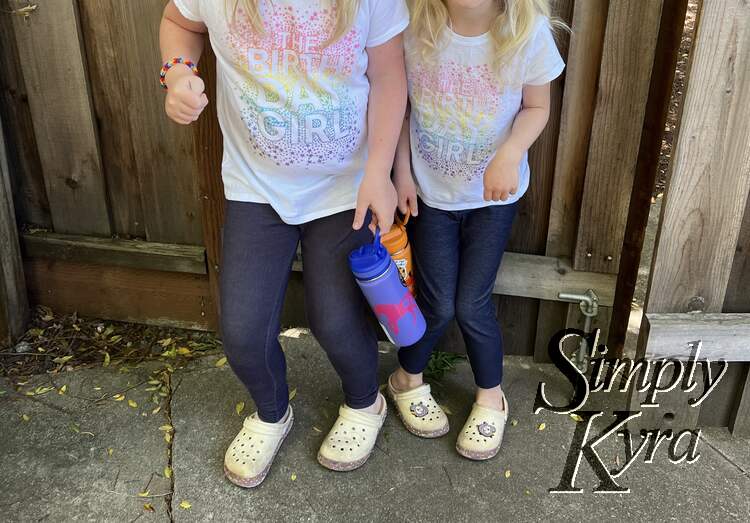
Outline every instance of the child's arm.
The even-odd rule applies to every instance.
[[[160,45],[163,62],[179,57],[198,63],[203,47],[203,34],[207,29],[203,23],[192,21],[184,17],[171,0],[165,8],[161,22],[160,31]],[[190,68],[183,64],[177,64],[169,69],[165,78],[168,90],[165,102],[165,109],[168,116],[177,123],[188,124],[196,120],[208,103],[207,97],[204,93],[205,86],[201,78],[193,74]]]
[[[359,190],[353,228],[357,230],[362,227],[368,207],[373,210],[372,230],[376,224],[385,232],[389,231],[393,222],[397,201],[396,191],[390,179],[390,174],[405,110],[407,94],[402,35],[400,35],[379,46],[367,48],[369,63],[367,73],[371,86],[368,105],[368,155],[364,177]]]
[[[542,133],[548,121],[550,109],[550,83],[536,86],[530,85],[523,86],[523,98],[521,110],[515,118],[511,134],[505,142],[500,145],[495,156],[486,169],[484,180],[484,200],[489,201],[505,200],[518,191],[519,174],[518,169],[523,155]]]
[[[411,159],[410,136],[410,117],[408,105],[403,123],[396,151],[394,166],[394,184],[397,192],[398,200],[398,208],[404,215],[409,209],[414,217],[418,215],[418,207],[415,181],[412,174]]]

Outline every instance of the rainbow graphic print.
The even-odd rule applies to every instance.
[[[233,61],[243,74],[234,85],[242,105],[241,116],[249,132],[249,142],[255,154],[280,166],[312,166],[347,161],[362,142],[361,115],[364,109],[362,101],[354,99],[347,83],[361,51],[361,36],[356,26],[335,43],[325,48],[326,41],[333,32],[336,19],[335,7],[323,8],[316,2],[309,2],[309,6],[294,7],[278,2],[259,2],[266,30],[261,33],[253,30],[246,14],[239,8],[224,40],[233,55]]]
[[[453,179],[467,181],[482,177],[488,163],[496,149],[497,131],[496,113],[501,112],[500,101],[502,97],[502,90],[490,65],[462,65],[443,57],[438,63],[430,63],[414,60],[409,64],[409,84],[410,97],[417,124],[412,133],[413,145],[418,154],[431,169]]]

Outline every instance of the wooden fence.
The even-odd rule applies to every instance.
[[[164,0],[44,0],[27,16],[0,13],[0,104],[12,185],[30,299],[61,312],[216,330],[223,195],[220,177],[221,141],[213,103],[198,123],[189,129],[169,122],[162,111],[163,96],[155,79],[159,66],[157,31]],[[562,301],[558,294],[595,291],[600,309],[593,326],[603,328],[609,347],[621,352],[629,315],[688,0],[555,0],[554,11],[572,27],[572,34],[559,34],[559,46],[567,63],[566,73],[553,84],[551,122],[531,152],[532,184],[523,201],[496,285],[498,318],[504,330],[508,354],[531,354],[545,362],[547,341],[564,326],[583,326],[579,306]],[[740,0],[728,0],[725,12],[713,2],[702,7],[683,124],[676,147],[673,180],[667,195],[647,312],[686,312],[684,293],[703,298],[704,312],[750,312],[746,282],[750,281],[750,211],[740,223],[748,191],[747,123],[750,119],[747,5]],[[749,410],[747,366],[738,362],[717,398],[738,407],[701,409],[712,424],[726,425],[744,409]],[[300,274],[296,274],[290,287],[284,322],[302,324]],[[708,165],[691,153],[690,144],[699,143],[719,120],[726,134],[703,142]],[[209,52],[201,64],[210,100],[215,100],[213,58]],[[708,199],[695,192],[695,180],[708,166],[720,173],[700,183]],[[712,62],[709,52],[729,50],[739,44],[732,61]],[[25,7],[26,0],[0,0],[3,12]],[[444,340],[449,347],[461,344],[456,328]],[[716,83],[734,62],[732,82]],[[723,185],[721,193],[712,193],[708,183]],[[697,211],[706,211],[705,220],[694,221]],[[683,277],[691,282],[669,289]],[[701,226],[699,243],[690,240]]]

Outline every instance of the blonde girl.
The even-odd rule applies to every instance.
[[[428,439],[448,433],[448,420],[421,377],[434,346],[455,317],[462,332],[476,383],[475,402],[455,444],[459,454],[476,460],[492,458],[499,450],[508,414],[508,403],[502,390],[503,346],[491,294],[519,201],[529,186],[530,173],[526,152],[545,127],[549,114],[550,84],[565,68],[552,36],[549,7],[546,0],[414,0],[410,3],[411,25],[405,38],[408,84],[411,113],[404,123],[395,163],[395,179],[401,211],[410,210],[417,218],[410,223],[420,305],[429,325],[422,341],[399,352],[400,367],[388,378],[388,390],[408,431]]]
[[[238,486],[252,487],[262,483],[295,418],[288,396],[284,355],[278,341],[283,300],[297,246],[301,242],[305,268],[305,304],[310,326],[341,379],[344,399],[335,425],[356,433],[356,440],[345,441],[334,427],[324,440],[317,458],[323,466],[336,470],[351,470],[363,464],[371,452],[387,411],[378,389],[376,335],[364,317],[365,304],[348,268],[347,253],[372,238],[367,225],[390,228],[397,199],[389,176],[406,103],[406,88],[401,33],[408,24],[408,12],[402,0],[171,0],[166,7],[161,27],[162,75],[166,89],[166,114],[181,125],[195,121],[208,102],[196,68],[206,31],[217,59],[217,109],[224,140],[222,175],[226,199],[221,268],[221,322],[224,347],[230,365],[251,394],[258,411],[247,418],[227,450],[224,463],[225,475]]]

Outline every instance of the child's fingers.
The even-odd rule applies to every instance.
[[[375,209],[373,213],[377,220],[377,223],[383,233],[390,231],[394,221],[394,216],[393,212],[385,212],[381,209]]]
[[[492,191],[486,188],[484,190],[483,198],[485,201],[489,201],[492,200]]]
[[[378,226],[378,222],[377,218],[374,213],[371,216],[371,220],[369,226],[369,228],[373,235],[377,234],[376,233],[376,230]]]
[[[193,93],[185,92],[181,98],[182,106],[194,110],[201,110],[205,107],[204,98],[207,104],[207,98],[205,94],[200,95]]]
[[[418,214],[418,204],[416,196],[416,194],[409,199],[411,215],[416,217]]]
[[[352,226],[354,230],[360,230],[364,222],[367,212],[368,207],[368,203],[358,200],[353,222]]]
[[[406,213],[409,207],[409,202],[410,198],[408,195],[404,194],[399,194],[398,197],[398,207],[399,211],[403,214],[407,214]]]

